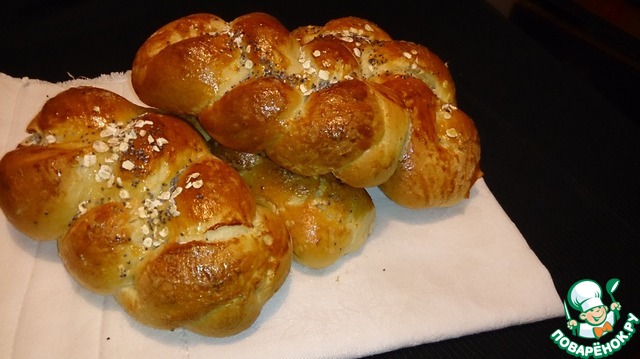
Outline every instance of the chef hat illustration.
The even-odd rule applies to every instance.
[[[604,305],[601,299],[602,293],[601,287],[595,281],[589,280],[583,280],[578,282],[577,282],[571,287],[569,291],[570,303],[573,308],[581,312],[585,312],[595,307]]]

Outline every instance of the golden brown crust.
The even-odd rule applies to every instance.
[[[134,228],[128,224],[131,216],[130,209],[127,209],[123,203],[111,202],[104,205],[95,207],[89,210],[83,215],[79,217],[60,240],[58,248],[60,256],[68,272],[80,283],[86,288],[100,294],[108,295],[113,293],[120,287],[130,286],[133,276],[126,273],[133,273],[146,251],[142,243],[136,244],[132,242]]]
[[[76,187],[77,182],[71,176],[73,166],[76,162],[76,158],[84,152],[79,148],[55,146],[47,147],[26,147],[19,151],[12,151],[6,154],[0,161],[0,205],[8,219],[18,230],[37,240],[50,240],[59,237],[67,228],[67,224],[78,213],[77,202],[71,197],[75,193],[69,193],[69,188],[79,191],[85,190],[82,186]]]
[[[261,78],[250,79],[239,84],[229,91],[219,100],[213,103],[200,113],[200,117],[209,119],[202,124],[214,138],[227,147],[246,152],[260,152],[281,134],[285,133],[282,121],[290,116],[291,104],[302,102],[302,96],[291,90],[289,86],[277,79],[268,77]]]
[[[181,243],[170,243],[161,251],[150,255],[154,256],[142,264],[135,277],[135,287],[124,287],[116,293],[116,300],[137,320],[157,328],[173,330],[178,322],[188,329],[204,335],[221,337],[236,334],[250,326],[258,316],[263,305],[283,283],[288,273],[291,253],[288,243],[280,239],[288,237],[284,226],[269,226],[279,222],[279,218],[264,208],[259,208],[252,232],[222,240],[206,241],[198,240]]]
[[[163,329],[183,327],[207,336],[225,336],[238,333],[253,323],[265,302],[277,291],[287,276],[292,258],[291,242],[283,221],[268,208],[257,204],[250,190],[235,170],[211,153],[205,141],[190,125],[178,118],[140,107],[108,91],[90,87],[80,87],[65,91],[48,101],[28,127],[33,136],[0,160],[0,204],[10,222],[26,234],[36,239],[57,240],[60,257],[69,273],[85,287],[100,294],[113,295],[132,316],[144,324]]]
[[[332,265],[345,255],[356,251],[363,245],[371,232],[375,221],[375,208],[371,198],[365,189],[348,186],[330,174],[318,176],[301,176],[280,167],[263,154],[256,154],[234,151],[214,143],[213,153],[231,164],[241,175],[259,200],[273,206],[275,212],[283,218],[292,239],[294,257],[296,261],[310,268],[322,268]]]
[[[308,98],[302,115],[295,119],[287,122],[278,137],[265,151],[272,160],[291,171],[309,176],[332,173],[346,183],[356,187],[366,187],[382,183],[393,171],[397,163],[397,151],[401,150],[408,127],[406,122],[389,123],[401,109],[395,102],[375,89],[374,85],[358,80],[347,80],[311,94]]]
[[[478,134],[472,121],[461,111],[437,98],[423,82],[411,77],[395,76],[384,80],[384,85],[392,88],[399,94],[410,111],[411,124],[411,135],[404,154],[396,171],[380,188],[387,196],[397,203],[410,208],[452,205],[468,197],[471,186],[482,174],[479,168],[480,151]]]
[[[222,73],[211,77],[206,68],[220,62],[220,66],[228,66],[235,61],[237,56],[230,54],[223,56],[216,56],[215,49],[221,47],[229,40],[228,36],[223,35],[228,28],[227,23],[212,14],[195,14],[181,21],[175,21],[166,25],[151,36],[151,40],[144,43],[139,50],[139,54],[133,62],[137,70],[132,76],[132,82],[138,86],[149,89],[139,98],[146,103],[160,102],[165,103],[165,109],[174,113],[193,112],[197,111],[205,105],[210,97],[215,95],[218,84],[225,80]],[[206,36],[210,33],[220,33],[220,36]],[[186,41],[193,37],[194,41]],[[215,62],[210,65],[209,61]]]
[[[444,62],[426,47],[410,42],[393,40],[387,33],[369,21],[354,16],[331,20],[323,26],[300,27],[289,32],[274,18],[262,13],[251,13],[226,23],[214,15],[199,14],[176,20],[150,37],[140,49],[133,64],[133,86],[142,100],[155,107],[197,116],[204,129],[218,142],[237,151],[266,153],[271,160],[290,171],[306,176],[332,174],[353,187],[381,186],[389,198],[404,206],[415,208],[451,205],[466,197],[474,182],[482,175],[479,169],[480,147],[477,132],[472,121],[457,108],[454,83]],[[218,30],[198,31],[179,30],[191,23],[207,21],[217,24]],[[415,79],[422,84],[409,95],[391,79]],[[429,127],[434,136],[421,136],[415,127]],[[455,138],[446,137],[446,130],[458,132]],[[179,76],[166,77],[173,71],[180,71]],[[438,100],[420,100],[420,95]],[[171,96],[184,99],[166,99]]]

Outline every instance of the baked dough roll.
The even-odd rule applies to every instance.
[[[452,205],[467,197],[471,187],[482,174],[479,167],[480,143],[473,121],[457,107],[453,80],[444,62],[424,46],[394,39],[372,22],[354,17],[335,19],[322,26],[307,26],[289,31],[272,16],[262,13],[251,13],[227,22],[212,14],[196,14],[175,20],[153,33],[137,52],[132,68],[132,84],[140,99],[152,106],[182,114],[194,115],[215,141],[235,151],[266,154],[271,160],[288,170],[304,176],[332,175],[353,187],[381,186],[388,197],[400,205],[416,208]],[[413,127],[430,127],[457,132],[456,140],[440,141],[444,136],[419,136],[423,130]],[[409,96],[391,79],[405,79],[414,88],[412,78],[423,84]],[[425,125],[426,115],[415,115],[429,111],[436,124]],[[432,97],[436,97],[438,106],[429,106]],[[422,161],[422,157],[438,158],[438,161]]]
[[[256,202],[252,193],[238,173],[225,162],[211,154],[205,140],[188,123],[176,117],[138,106],[111,92],[91,87],[80,87],[67,90],[50,99],[28,126],[29,139],[0,159],[0,206],[11,223],[22,232],[37,240],[57,240],[59,254],[68,272],[87,289],[105,295],[112,295],[132,317],[144,324],[161,329],[185,328],[206,336],[229,336],[243,331],[255,321],[264,305],[282,285],[289,272],[292,256],[290,238],[283,221],[271,209]]]
[[[272,207],[274,211],[282,217],[292,239],[294,260],[310,268],[323,268],[332,265],[344,256],[360,249],[366,241],[373,229],[376,215],[374,203],[366,190],[346,185],[332,175],[302,176],[287,170],[271,161],[264,153],[255,154],[234,151],[215,143],[212,146],[214,154],[231,164],[240,174],[254,193],[258,201]]]

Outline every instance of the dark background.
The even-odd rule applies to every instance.
[[[623,64],[564,28],[565,20],[548,21],[548,1],[520,1],[508,17],[481,0],[377,1],[224,1],[63,1],[27,0],[0,5],[0,71],[12,76],[57,81],[129,70],[137,49],[152,32],[169,21],[194,12],[210,12],[228,20],[249,12],[263,11],[275,16],[288,28],[311,24],[322,24],[331,19],[351,15],[367,18],[382,27],[394,38],[423,43],[448,63],[457,87],[459,106],[475,120],[482,140],[482,166],[488,186],[552,276],[561,298],[573,283],[589,277],[603,286],[610,277],[622,280],[616,295],[624,313],[640,314],[640,204],[638,167],[640,154],[637,71],[632,62]],[[570,358],[548,338],[557,329],[565,329],[564,317],[380,354],[379,358],[522,358]],[[632,59],[638,51],[637,39],[619,34],[592,17],[579,25]],[[631,339],[613,358],[640,357],[640,335]],[[557,1],[565,12],[571,1]]]

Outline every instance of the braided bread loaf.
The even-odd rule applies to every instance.
[[[348,17],[330,21],[324,26],[308,26],[289,31],[273,17],[263,13],[251,13],[227,22],[212,14],[195,14],[174,21],[157,30],[139,49],[132,65],[132,83],[140,99],[149,105],[178,114],[195,115],[208,133],[220,144],[236,151],[256,153],[263,152],[274,162],[290,171],[306,176],[331,174],[349,185],[360,188],[378,186],[390,199],[403,206],[414,208],[452,205],[467,197],[471,186],[482,174],[479,168],[480,149],[478,135],[472,120],[456,107],[454,85],[447,67],[437,56],[421,45],[395,40],[373,23],[360,18]]]
[[[164,329],[182,327],[207,336],[228,336],[242,331],[254,322],[266,301],[280,288],[289,272],[292,255],[290,240],[284,223],[271,209],[258,204],[239,174],[226,163],[211,154],[205,141],[191,126],[175,117],[137,106],[111,92],[90,87],[79,87],[64,91],[48,101],[28,126],[29,139],[0,159],[0,206],[11,223],[26,235],[38,240],[57,240],[59,254],[68,272],[82,285],[97,293],[113,296],[133,318],[149,326]]]
[[[292,240],[294,260],[310,268],[321,268],[330,266],[343,256],[359,249],[365,242],[373,228],[375,217],[375,208],[371,198],[365,189],[352,187],[344,184],[330,174],[314,176],[302,176],[291,172],[277,165],[262,153],[256,154],[234,151],[213,142],[212,150],[215,155],[224,160],[237,170],[252,190],[258,201],[271,206],[284,220]]]

